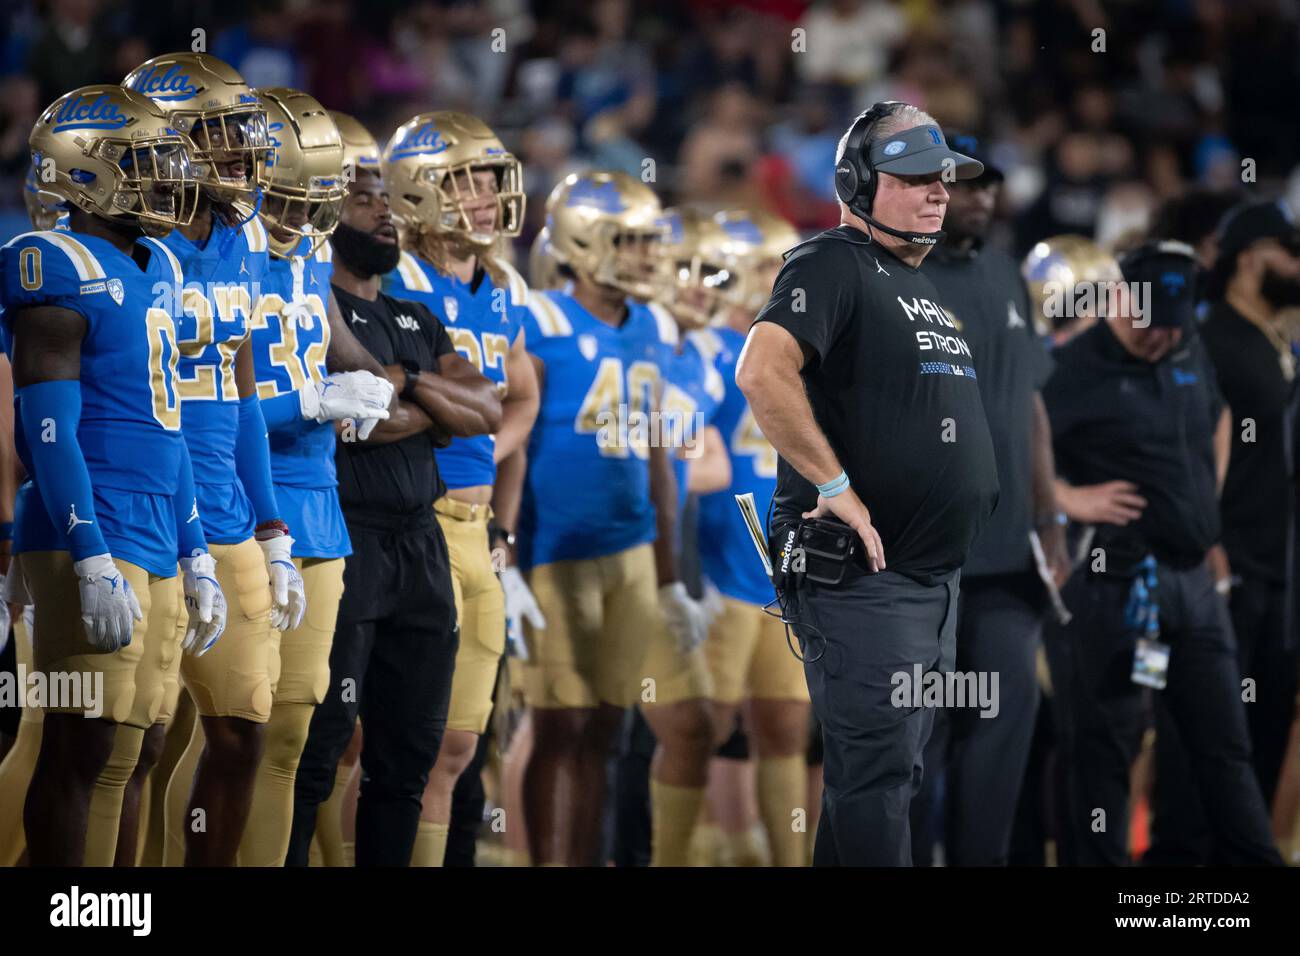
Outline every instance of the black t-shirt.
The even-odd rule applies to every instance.
[[[987,248],[963,255],[942,244],[929,254],[919,270],[935,285],[941,305],[972,350],[979,388],[992,439],[1000,491],[997,508],[976,538],[963,569],[963,580],[976,576],[1030,572],[1034,566],[1028,535],[1033,526],[1032,465],[1033,396],[1042,388],[1051,372],[1051,362],[1044,347],[1036,340],[1029,316],[1028,296],[1016,262],[999,249]]]
[[[446,491],[435,462],[434,437],[426,430],[396,442],[380,445],[338,441],[336,457],[340,501],[345,513],[351,509],[397,516],[423,514]],[[333,285],[342,315],[357,338],[382,366],[414,361],[422,371],[437,373],[439,357],[455,350],[443,325],[423,304],[393,298],[381,293],[374,302],[353,295]]]
[[[1222,301],[1214,306],[1201,331],[1217,377],[1219,387],[1232,415],[1231,453],[1221,501],[1224,546],[1235,573],[1279,584],[1284,581],[1288,524],[1292,503],[1291,471],[1286,410],[1292,387],[1282,369],[1279,353],[1261,330]]]
[[[1160,362],[1150,363],[1128,354],[1105,321],[1101,321],[1054,352],[1055,369],[1042,393],[1051,424],[1058,474],[1072,485],[1091,485],[1116,480],[1131,481],[1148,502],[1140,518],[1123,528],[1099,526],[1097,544],[1128,555],[1149,550],[1159,559],[1180,568],[1199,563],[1220,535],[1212,437],[1223,405],[1215,383],[1213,368],[1198,337],[1193,333]]]
[[[992,444],[976,381],[971,350],[937,303],[938,295],[929,280],[853,227],[841,226],[813,238],[791,252],[777,279],[771,299],[756,319],[780,325],[815,352],[801,372],[812,410],[881,537],[888,569],[929,585],[943,581],[964,564],[970,544],[997,502],[998,484]],[[774,507],[774,526],[796,520],[816,504],[817,488],[781,458]]]

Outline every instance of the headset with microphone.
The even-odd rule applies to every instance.
[[[855,214],[882,232],[918,245],[934,246],[945,236],[944,231],[920,232],[899,230],[880,222],[872,214],[882,160],[902,175],[937,174],[951,168],[958,179],[975,178],[983,172],[983,165],[976,160],[950,150],[939,128],[930,124],[898,132],[881,149],[882,156],[873,160],[867,147],[877,123],[908,105],[898,101],[884,101],[875,104],[857,117],[844,139],[844,147],[837,159],[835,174],[836,195]]]

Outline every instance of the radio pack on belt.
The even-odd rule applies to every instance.
[[[835,519],[804,519],[799,524],[782,527],[772,539],[772,546],[778,550],[773,556],[773,583],[778,591],[797,586],[802,578],[821,583],[834,585],[842,583],[851,566],[856,565],[855,558],[858,542],[857,536],[851,527]]]

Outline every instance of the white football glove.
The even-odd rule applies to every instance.
[[[186,609],[188,613],[188,624],[181,648],[196,657],[202,656],[222,635],[227,621],[227,603],[216,577],[216,562],[208,552],[197,552],[191,557],[179,561]]]
[[[700,603],[691,598],[684,583],[679,581],[661,586],[658,591],[660,606],[666,626],[676,640],[679,653],[688,654],[703,643],[708,633],[708,615]]]
[[[499,574],[504,593],[506,613],[510,632],[518,636],[516,647],[522,659],[527,660],[527,652],[522,639],[522,622],[526,619],[533,628],[540,630],[545,629],[546,622],[533,594],[517,566],[509,566]]]
[[[363,370],[330,374],[318,383],[310,382],[298,391],[303,418],[321,422],[353,418],[360,425],[389,417],[388,408],[394,390],[390,381]],[[375,425],[369,424],[371,430]]]
[[[292,630],[300,625],[306,609],[306,601],[303,578],[292,562],[291,552],[294,539],[287,534],[257,541],[264,553],[270,577],[273,601],[271,616],[271,627],[281,631]]]
[[[74,563],[73,568],[78,580],[83,621],[89,642],[100,651],[113,652],[130,643],[134,622],[143,620],[142,611],[129,583],[114,563],[110,554],[104,553]]]

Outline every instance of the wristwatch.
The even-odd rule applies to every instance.
[[[412,401],[414,390],[418,382],[421,370],[417,363],[409,360],[402,360],[400,364],[405,374],[405,380],[399,396],[403,400]]]

